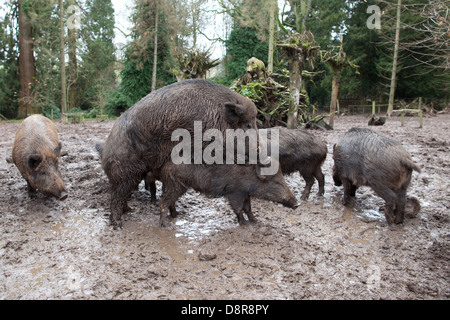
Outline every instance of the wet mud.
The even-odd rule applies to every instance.
[[[387,225],[383,211],[384,202],[369,187],[361,187],[348,207],[342,206],[343,189],[332,184],[332,146],[352,126],[367,127],[368,118],[361,116],[349,116],[337,118],[334,131],[314,131],[328,143],[328,155],[323,167],[326,181],[324,197],[317,196],[317,181],[307,201],[301,201],[300,197],[305,183],[297,172],[285,178],[301,204],[295,211],[264,200],[252,199],[252,208],[260,223],[253,227],[240,227],[230,207],[224,199],[209,199],[193,191],[188,192],[176,205],[180,214],[167,229],[160,229],[158,204],[151,203],[143,182],[128,201],[132,211],[124,215],[123,229],[115,230],[109,225],[109,201],[108,182],[93,147],[95,142],[106,138],[114,122],[87,121],[76,125],[56,124],[65,154],[62,158],[61,170],[70,197],[63,201],[37,194],[33,199],[28,197],[26,185],[17,168],[5,160],[10,156],[17,123],[0,122],[0,299],[446,299],[450,297],[449,274],[450,142],[449,138],[450,114],[425,118],[422,130],[416,117],[407,117],[403,128],[398,117],[389,118],[386,125],[372,129],[399,139],[422,169],[420,175],[414,171],[409,189],[408,214],[404,224],[393,227]],[[158,198],[162,188],[158,183]]]

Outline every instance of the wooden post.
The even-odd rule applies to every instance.
[[[402,111],[401,114],[401,127],[405,126],[404,125],[404,117],[405,111]]]
[[[376,108],[375,110],[376,107],[376,104],[374,100],[372,102],[372,115],[375,115],[376,111],[375,112]]]
[[[419,113],[420,127],[421,129],[423,124],[422,119],[422,110],[418,110],[420,111],[417,113]],[[419,106],[420,104],[420,99],[419,101]]]

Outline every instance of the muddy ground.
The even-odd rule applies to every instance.
[[[61,170],[70,196],[63,202],[40,194],[31,200],[28,196],[26,185],[15,165],[4,160],[10,156],[15,132],[20,123],[0,122],[0,298],[5,299],[448,299],[450,295],[449,275],[450,141],[450,114],[424,118],[424,127],[419,129],[418,117],[405,118],[405,127],[400,127],[400,118],[392,117],[384,126],[373,129],[399,139],[423,169],[420,174],[414,172],[408,194],[420,200],[421,210],[415,217],[409,217],[404,224],[393,228],[387,226],[382,209],[385,202],[366,187],[360,189],[350,207],[341,205],[343,190],[332,183],[332,146],[352,126],[367,126],[368,118],[361,116],[349,116],[337,118],[334,131],[313,131],[327,140],[329,153],[323,167],[326,178],[325,197],[317,197],[317,182],[308,201],[303,201],[295,211],[264,200],[252,200],[253,209],[260,222],[256,227],[241,227],[224,199],[209,199],[190,191],[176,204],[181,214],[166,230],[159,227],[158,206],[149,202],[150,196],[142,183],[129,202],[133,211],[124,216],[123,229],[115,230],[109,226],[109,202],[108,183],[93,147],[95,141],[105,139],[114,122],[87,121],[83,124],[65,125],[56,123],[66,155],[62,157]],[[296,173],[285,178],[299,200],[305,181]]]

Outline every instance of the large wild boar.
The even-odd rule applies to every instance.
[[[104,145],[97,144],[97,149],[101,149],[101,156],[102,166],[109,180],[111,189],[111,214],[110,219],[113,226],[121,226],[121,215],[128,208],[126,200],[147,172],[157,171],[166,163],[171,160],[171,152],[178,141],[171,141],[172,132],[177,129],[185,129],[193,134],[195,121],[201,121],[203,131],[212,128],[219,130],[225,136],[226,129],[257,129],[256,124],[257,109],[253,102],[224,86],[211,83],[205,80],[197,79],[179,82],[154,91],[142,99],[120,116],[114,125]]]
[[[264,130],[267,130],[267,140],[271,142],[267,144],[268,155],[271,155],[271,150],[276,142],[272,139],[274,130],[279,131],[278,142],[279,162],[281,166],[281,170],[283,174],[290,174],[298,170],[306,183],[305,187],[302,193],[301,199],[304,200],[308,199],[315,178],[319,182],[318,195],[323,195],[325,180],[322,172],[321,167],[326,158],[327,152],[327,147],[326,143],[311,133],[303,129],[289,129],[281,127],[276,127],[272,128],[259,130],[261,139],[265,137]]]
[[[62,200],[67,197],[66,191],[59,168],[60,160],[61,143],[59,142],[57,130],[52,121],[43,116],[37,115],[32,115],[25,119],[21,124],[16,133],[12,153],[12,159],[23,177],[27,182],[29,194],[32,195],[37,189],[44,194],[53,196]]]
[[[413,163],[409,154],[398,141],[390,137],[380,134],[368,129],[356,128],[352,128],[344,135],[334,147],[333,159],[334,157],[333,178],[336,186],[344,185],[344,197],[343,202],[346,206],[350,202],[350,197],[355,195],[357,188],[364,185],[369,186],[382,198],[386,201],[385,216],[388,224],[398,224],[403,222],[404,218],[404,211],[406,200],[406,192],[410,182],[413,169],[420,173],[420,168]]]
[[[175,208],[175,202],[190,188],[207,195],[211,197],[226,197],[236,216],[240,225],[251,223],[255,223],[257,221],[251,210],[251,206],[250,197],[260,198],[280,203],[287,207],[294,208],[298,206],[297,200],[288,187],[283,177],[279,166],[276,174],[270,175],[261,175],[261,164],[254,166],[245,165],[227,164],[198,165],[192,164],[182,164],[178,165],[168,162],[162,169],[158,178],[161,178],[163,185],[163,193],[160,202],[161,215],[160,218],[160,226],[168,226],[168,209],[173,218],[177,215]],[[248,221],[244,218],[243,213],[245,212],[250,221]],[[277,160],[268,158],[271,162]]]

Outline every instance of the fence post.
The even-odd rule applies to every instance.
[[[422,110],[420,109],[418,113],[419,113],[420,125],[420,127],[421,129],[423,124],[422,119]],[[420,106],[420,101],[419,104]]]
[[[376,112],[374,111],[376,110],[375,107],[376,104],[374,100],[372,102],[372,115],[375,115]]]

